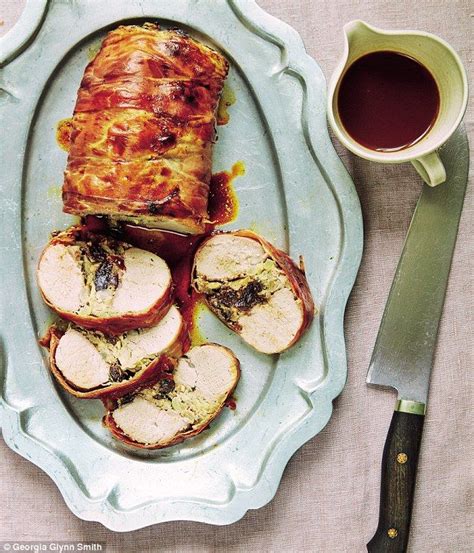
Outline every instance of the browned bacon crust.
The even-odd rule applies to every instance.
[[[173,30],[161,30],[153,23],[142,26],[120,26],[108,34],[94,60],[87,66],[79,91],[72,124],[71,146],[63,188],[64,212],[79,215],[100,214],[149,226],[193,233],[202,232],[207,218],[207,203],[211,170],[211,154],[217,104],[228,69],[228,63],[220,54],[181,32]]]

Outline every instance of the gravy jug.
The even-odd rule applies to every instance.
[[[436,150],[449,139],[460,123],[466,108],[468,96],[468,89],[466,72],[456,52],[443,40],[429,33],[413,31],[383,31],[357,19],[344,26],[345,39],[344,52],[329,82],[328,99],[328,120],[337,138],[351,151],[362,158],[383,163],[400,163],[410,161],[427,184],[431,186],[435,186],[445,181],[446,175],[444,167]],[[363,144],[350,134],[341,119],[341,112],[338,100],[341,84],[349,68],[363,57],[376,52],[401,55],[427,70],[436,83],[439,96],[439,102],[436,115],[431,125],[419,139],[408,145],[397,149],[372,149]],[[368,110],[368,117],[377,117]],[[371,124],[376,125],[377,121],[372,120]],[[403,99],[402,104],[399,108],[403,110]]]

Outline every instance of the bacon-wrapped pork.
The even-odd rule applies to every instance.
[[[189,341],[183,319],[178,309],[174,305],[157,325],[150,328],[134,330],[118,336],[108,336],[98,331],[86,330],[70,323],[66,328],[53,325],[41,343],[50,350],[49,358],[51,371],[62,387],[76,397],[85,398],[94,398],[126,394],[153,378],[162,368],[161,356],[179,357],[188,347]]]
[[[104,424],[116,438],[125,443],[139,448],[158,449],[171,446],[202,432],[221,411],[238,382],[240,375],[239,361],[228,348],[215,344],[205,344],[190,349],[184,356],[179,359],[172,377],[162,378],[132,394],[120,398],[103,400],[108,412],[104,418]]]
[[[204,294],[210,309],[227,325],[258,351],[269,354],[282,352],[296,343],[313,319],[315,307],[304,272],[283,252],[258,235],[248,230],[215,234],[203,242],[195,253],[193,272],[193,285],[198,292]]]
[[[217,52],[179,31],[163,30],[152,24],[121,26],[109,32],[94,60],[87,67],[79,90],[72,123],[71,144],[63,188],[64,212],[80,215],[92,214],[107,215],[110,219],[130,222],[153,228],[162,228],[188,233],[202,233],[208,216],[207,209],[216,110],[228,67],[227,61]]]
[[[165,315],[172,304],[173,292],[171,273],[165,261],[154,254],[106,236],[90,232],[84,227],[73,227],[56,235],[48,244],[41,255],[37,272],[38,283],[46,304],[64,318],[88,329],[99,330],[109,334],[119,334],[132,329],[151,326],[155,324]]]

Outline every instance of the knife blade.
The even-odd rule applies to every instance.
[[[424,185],[411,222],[382,319],[368,371],[367,384],[393,388],[399,393],[383,454],[379,521],[377,531],[367,546],[369,552],[403,552],[407,548],[418,456],[428,396],[430,377],[439,326],[469,173],[469,145],[464,127],[460,127],[439,152],[447,173],[447,182],[434,188]]]

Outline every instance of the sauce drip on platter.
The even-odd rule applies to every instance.
[[[212,226],[226,224],[236,219],[238,212],[238,202],[236,193],[233,186],[233,180],[238,177],[245,175],[245,164],[241,161],[237,161],[232,167],[231,171],[223,171],[212,175],[211,179],[208,208],[209,214],[209,218],[212,222]]]
[[[365,55],[353,62],[343,76],[338,93],[338,111],[342,124],[350,136],[361,145],[376,151],[397,151],[408,147],[420,141],[430,130],[434,124],[438,115],[440,100],[439,90],[435,80],[429,71],[416,60],[403,54],[391,51],[377,51]]]
[[[73,129],[72,117],[60,120],[57,124],[56,131],[56,141],[60,148],[69,153],[71,142],[71,137]]]
[[[236,398],[232,396],[233,397],[228,398],[226,401],[225,405],[231,410],[235,410],[237,406],[236,399]]]

